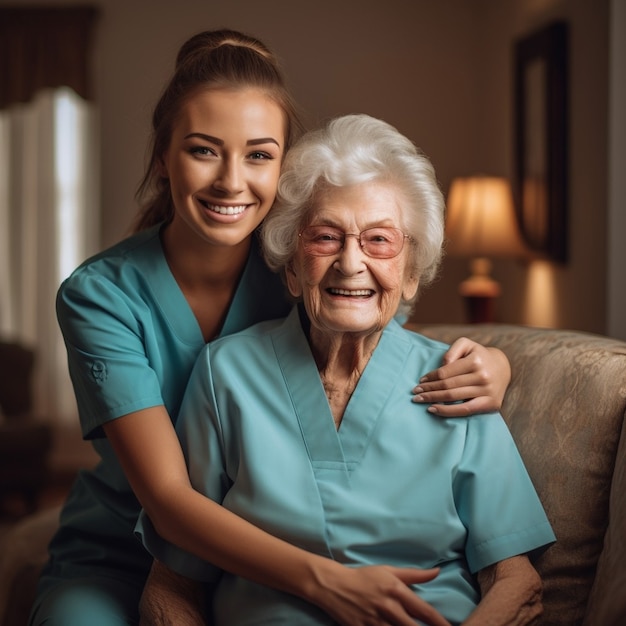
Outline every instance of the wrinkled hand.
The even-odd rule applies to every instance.
[[[139,626],[206,626],[212,623],[206,610],[205,599],[205,589],[202,583],[187,578],[170,570],[166,565],[155,560],[143,591],[139,604],[140,616]]]
[[[477,576],[482,598],[479,604],[467,619],[463,621],[462,626],[527,626],[538,624],[543,611],[542,598],[542,582],[539,575],[525,555],[518,555],[492,565],[478,572]]]
[[[415,626],[415,619],[429,626],[450,626],[449,622],[431,606],[415,594],[408,585],[426,582],[435,578],[440,573],[438,569],[423,570],[385,566],[365,566],[356,568],[343,567],[320,583],[323,595],[314,601],[336,621],[344,626]]]
[[[498,349],[485,347],[463,336],[454,342],[444,356],[442,366],[428,373],[420,379],[419,385],[413,389],[414,396],[413,401],[421,403],[431,403],[429,411],[443,417],[465,417],[472,414],[493,412],[500,410],[511,376],[510,365],[506,356]]]

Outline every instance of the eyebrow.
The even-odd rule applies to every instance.
[[[194,133],[189,134],[185,136],[185,139],[196,137],[207,141],[219,146],[223,146],[225,141],[213,136],[202,133]],[[271,137],[251,139],[246,142],[246,145],[253,146],[265,144],[269,143],[273,143],[280,147],[279,142],[275,139]]]
[[[398,226],[394,226],[392,218],[384,218],[381,220],[375,220],[364,225],[366,226],[361,230],[365,230],[373,228],[387,227],[398,228]],[[342,226],[335,220],[331,218],[327,218],[322,215],[314,224],[309,224],[309,226],[323,226],[335,228],[338,230],[344,230]],[[390,224],[386,222],[392,222]]]

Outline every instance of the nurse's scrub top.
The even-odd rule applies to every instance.
[[[307,325],[306,317],[296,306],[285,320],[266,322],[209,344],[203,351],[192,374],[177,426],[193,487],[254,524],[298,546],[352,566],[379,564],[424,568],[441,567],[438,578],[414,589],[455,625],[465,620],[480,599],[473,574],[492,563],[551,544],[555,537],[510,434],[500,414],[479,415],[468,419],[443,419],[428,413],[425,406],[412,403],[410,391],[416,373],[436,368],[448,346],[403,329],[395,320],[387,326],[348,404],[338,431],[335,427],[328,403],[302,324]],[[136,530],[152,554],[178,572],[214,586],[214,626],[273,625],[319,625],[333,622],[316,607],[295,597],[268,589],[226,573],[219,574],[210,565],[160,539],[144,512]]]
[[[205,343],[195,317],[169,269],[163,251],[157,226],[129,238],[83,263],[60,287],[57,298],[57,313],[67,349],[69,368],[76,396],[83,436],[91,440],[101,459],[94,471],[82,471],[61,514],[61,526],[50,546],[51,558],[40,584],[40,593],[55,582],[90,575],[104,575],[143,584],[153,560],[133,534],[140,507],[102,430],[103,424],[127,413],[164,404],[174,421],[192,368]],[[251,252],[222,330],[222,335],[235,332],[262,320],[283,317],[290,310],[280,278],[269,271],[261,258],[254,236]]]

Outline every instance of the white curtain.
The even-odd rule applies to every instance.
[[[93,106],[67,87],[40,91],[31,102],[0,111],[0,337],[4,340],[18,341],[34,349],[36,354],[34,389],[35,411],[44,419],[61,422],[76,421],[75,401],[67,372],[65,352],[55,313],[55,296],[61,281],[83,260],[97,250],[99,239],[99,147],[97,139],[97,116]]]

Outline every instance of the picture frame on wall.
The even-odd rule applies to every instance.
[[[538,257],[566,263],[568,255],[568,200],[567,196],[568,176],[568,23],[558,20],[514,43],[514,165],[513,190],[520,231],[530,250]]]

